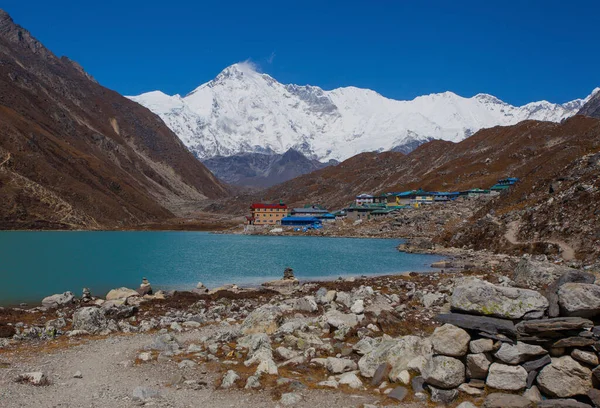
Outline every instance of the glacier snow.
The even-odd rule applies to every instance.
[[[481,129],[501,125],[511,125],[527,119],[558,122],[575,114],[591,96],[562,104],[554,104],[546,101],[534,102],[518,107],[506,103],[491,95],[480,94],[467,98],[448,92],[421,96],[409,101],[389,99],[371,90],[352,87],[345,87],[327,91],[315,86],[283,85],[267,74],[257,72],[251,64],[239,63],[226,68],[214,79],[200,86],[184,97],[167,95],[159,91],[128,97],[158,114],[191,151],[200,159],[244,153],[273,151],[282,154],[292,147],[311,158],[323,161],[333,159],[341,161],[362,152],[371,151],[404,150],[429,140],[436,139],[458,142]]]

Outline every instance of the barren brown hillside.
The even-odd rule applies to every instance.
[[[24,29],[15,24],[7,13],[0,9],[0,196],[0,228],[115,228],[172,218],[184,204],[226,196],[226,189],[183,145],[158,117],[145,108],[96,83],[78,64],[64,57],[56,57]]]
[[[360,154],[341,163],[297,178],[274,187],[255,197],[240,197],[247,200],[258,198],[269,200],[282,199],[291,204],[312,203],[321,203],[335,209],[348,205],[358,193],[379,193],[419,188],[443,191],[465,189],[476,187],[489,188],[500,178],[511,176],[522,178],[524,189],[546,174],[567,165],[577,158],[598,149],[600,134],[600,120],[578,116],[561,123],[528,121],[509,127],[497,127],[480,131],[460,143],[437,141],[426,143],[407,155],[394,152]]]

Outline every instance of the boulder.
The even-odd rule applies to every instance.
[[[585,347],[590,346],[596,343],[596,342],[593,338],[574,336],[573,337],[569,337],[557,340],[556,342],[552,343],[551,348],[560,348],[581,347]]]
[[[472,354],[476,354],[489,352],[494,351],[495,347],[493,339],[487,339],[483,338],[481,339],[474,340],[469,343],[469,349]]]
[[[517,342],[515,346],[507,343],[503,343],[498,351],[493,355],[499,360],[508,364],[517,364],[531,359],[535,357],[547,354],[547,351],[543,348],[537,345],[532,345],[521,342]]]
[[[55,308],[67,305],[73,303],[75,297],[73,293],[69,291],[60,294],[56,294],[46,297],[42,301],[42,306],[49,308]]]
[[[22,383],[26,383],[37,386],[43,386],[51,384],[49,380],[45,373],[41,372],[31,372],[27,373],[19,374],[15,381]]]
[[[228,370],[222,379],[221,388],[226,389],[231,388],[239,379],[240,381],[240,377],[235,371],[231,370]]]
[[[530,313],[544,313],[548,307],[548,300],[538,292],[532,290],[498,286],[492,284],[481,280],[475,279],[466,282],[454,289],[451,300],[451,306],[453,310],[469,313],[502,318],[507,319],[519,319]]]
[[[329,371],[334,374],[338,374],[343,373],[348,371],[352,371],[357,369],[357,364],[353,361],[349,359],[330,357],[327,358],[326,366]]]
[[[529,287],[541,287],[549,285],[555,282],[566,273],[574,269],[564,266],[555,264],[548,262],[536,261],[529,258],[523,258],[518,264],[514,271],[513,280],[518,286]]]
[[[565,336],[563,332],[568,331],[589,329],[593,327],[593,322],[590,320],[578,317],[558,317],[542,320],[538,320],[522,321],[516,325],[516,330],[519,335],[526,335],[542,337],[560,337]]]
[[[343,313],[337,310],[329,310],[324,316],[325,322],[330,326],[337,329],[344,327],[351,328],[355,328],[358,324],[358,319],[356,315],[352,313],[348,314]]]
[[[465,381],[465,366],[461,361],[455,358],[446,356],[435,356],[426,364],[422,373],[421,373],[426,383],[442,389],[447,389],[456,388]]]
[[[445,324],[442,326],[436,328],[434,332],[430,337],[434,352],[439,354],[456,357],[461,357],[467,354],[470,339],[470,335],[465,330],[450,324]]]
[[[128,297],[135,296],[135,297],[140,296],[138,292],[132,289],[131,289],[124,287],[120,287],[122,288],[112,289],[106,296],[106,300],[108,301],[112,300],[127,299]]]
[[[592,387],[592,374],[591,370],[583,366],[569,356],[563,356],[565,357],[553,358],[551,364],[544,367],[539,374],[537,378],[537,383],[542,392],[547,395],[556,398],[564,398],[579,395],[585,395]]]
[[[432,346],[430,341],[417,336],[404,336],[399,338],[383,340],[376,345],[358,361],[358,366],[363,377],[372,378],[375,372],[380,365],[387,362],[391,366],[392,371],[391,375],[410,368],[408,363],[420,357],[428,359],[433,355]]]
[[[600,363],[597,355],[593,352],[580,350],[578,349],[574,349],[571,353],[571,357],[579,361],[594,367],[599,365]]]
[[[538,403],[537,408],[593,408],[589,404],[583,403],[578,401],[574,399],[548,399],[550,400],[545,400]]]
[[[362,381],[358,378],[356,374],[352,372],[348,372],[348,373],[342,375],[339,380],[339,384],[341,384],[348,385],[350,388],[357,389],[361,388],[363,385]]]
[[[170,333],[164,333],[166,334],[157,335],[153,340],[151,344],[145,347],[146,350],[150,350],[163,352],[174,353],[180,350],[181,346],[178,340]]]
[[[483,404],[483,408],[533,408],[534,404],[529,400],[522,396],[513,394],[497,393],[492,393],[487,396]]]
[[[82,330],[92,334],[97,334],[107,329],[109,324],[104,312],[102,309],[94,307],[84,307],[77,310],[73,315],[73,322],[72,326],[73,330]]]
[[[302,401],[302,397],[300,394],[296,393],[285,393],[281,395],[280,402],[283,406],[290,406],[295,405],[301,402]]]
[[[364,313],[365,308],[364,305],[364,301],[361,299],[357,299],[350,308],[352,313],[356,314],[360,314]]]
[[[522,367],[526,369],[527,372],[530,372],[541,369],[543,367],[551,363],[551,357],[547,354],[542,357],[538,359],[534,360],[528,361],[522,364]]]
[[[493,363],[490,367],[486,383],[489,387],[504,391],[517,391],[525,388],[527,380],[527,372],[522,366],[513,366],[497,363]]]
[[[457,389],[440,389],[429,385],[429,389],[431,394],[431,401],[444,404],[449,404],[457,398],[459,393]]]
[[[529,388],[523,393],[523,397],[527,398],[529,400],[534,403],[538,403],[538,402],[542,401],[542,396],[537,386],[534,385]]]
[[[317,311],[318,307],[314,297],[312,296],[305,296],[305,297],[297,299],[294,302],[293,309],[295,310],[312,313]]]
[[[516,337],[517,333],[513,321],[491,317],[468,315],[456,313],[438,314],[435,319],[442,323],[449,323],[464,329],[474,330],[494,335],[502,334],[511,337]]]
[[[387,397],[395,400],[400,402],[404,400],[408,394],[408,390],[405,387],[399,386],[393,389],[388,395],[387,393]]]
[[[489,368],[492,362],[490,358],[486,354],[482,353],[472,354],[467,355],[466,363],[467,371],[467,377],[473,379],[480,379],[485,380],[488,374]]]
[[[256,309],[249,314],[241,325],[241,333],[246,334],[261,333],[272,334],[276,332],[282,319],[283,314],[280,307],[267,304]]]
[[[594,284],[584,283],[566,283],[558,289],[558,297],[561,314],[568,316],[593,317],[600,314],[600,286]]]

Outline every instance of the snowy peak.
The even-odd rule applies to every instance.
[[[343,160],[362,152],[394,150],[407,151],[429,140],[439,139],[457,142],[481,129],[501,125],[510,125],[529,119],[558,122],[577,113],[590,97],[556,105],[547,101],[533,102],[519,107],[510,105],[491,95],[482,93],[467,99],[452,92],[426,95],[407,101],[389,99],[371,90],[352,87],[339,88],[329,91],[310,85],[281,84],[269,75],[259,72],[251,62],[242,62],[227,67],[212,80],[198,87],[183,98],[178,95],[170,96],[158,91],[147,93],[131,98],[158,114],[165,122],[200,159],[266,151],[282,154],[293,148],[310,158],[325,161],[332,159]]]

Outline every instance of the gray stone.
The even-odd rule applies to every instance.
[[[483,395],[483,391],[479,388],[473,387],[465,383],[462,383],[458,388],[459,391],[471,396],[479,396]]]
[[[357,314],[363,314],[365,309],[364,306],[364,301],[361,299],[357,299],[353,304],[351,308],[350,308],[352,313]]]
[[[449,323],[464,329],[474,330],[494,335],[499,334],[503,334],[512,337],[516,337],[517,333],[513,321],[484,316],[478,316],[453,313],[436,315],[436,320],[442,323]]]
[[[533,408],[534,404],[529,400],[522,396],[513,394],[497,393],[492,393],[487,396],[483,404],[483,408]]]
[[[73,293],[69,291],[60,294],[56,294],[46,297],[42,301],[42,306],[49,308],[55,308],[67,305],[73,303],[75,297]]]
[[[547,354],[546,350],[540,346],[527,344],[522,342],[517,342],[516,346],[507,343],[503,343],[498,351],[493,355],[502,362],[509,364],[517,364],[531,359],[535,357]]]
[[[553,343],[551,347],[556,348],[582,347],[591,346],[596,342],[593,338],[577,337],[567,337],[569,338],[564,338],[557,341]]]
[[[555,282],[566,273],[572,270],[571,268],[547,262],[536,261],[529,258],[525,258],[520,261],[514,271],[513,280],[517,285],[525,287],[541,287],[549,285]]]
[[[489,387],[504,391],[516,391],[526,388],[527,372],[522,366],[513,366],[497,363],[493,363],[490,367],[486,382]]]
[[[84,330],[91,334],[97,334],[108,328],[108,321],[102,309],[94,307],[85,307],[77,310],[73,315],[73,330]]]
[[[295,405],[301,402],[302,401],[302,397],[300,394],[296,393],[286,393],[282,394],[280,399],[280,403],[285,406],[290,406]]]
[[[380,340],[369,337],[364,337],[355,344],[352,349],[359,355],[364,355],[368,353],[373,350],[376,345],[379,344]]]
[[[587,283],[566,283],[559,288],[558,292],[559,302],[561,313],[567,316],[592,317],[600,314],[600,286]]]
[[[27,383],[36,386],[45,386],[51,384],[46,374],[40,371],[37,372],[31,372],[25,373],[18,375],[15,381],[22,383]]]
[[[589,329],[593,327],[593,322],[590,320],[578,317],[559,317],[542,320],[530,321],[524,321],[517,324],[516,327],[517,332],[521,335],[530,335],[542,337],[550,337],[563,336],[562,332],[576,330]]]
[[[417,393],[419,392],[423,392],[424,390],[425,379],[421,376],[416,376],[411,379],[411,385],[413,392]]]
[[[260,381],[260,377],[256,375],[255,375],[248,377],[246,384],[244,388],[247,389],[256,389],[261,387]]]
[[[469,347],[470,335],[465,330],[450,324],[445,324],[442,326],[436,328],[434,332],[430,337],[431,342],[435,353],[455,357],[460,357],[466,355]]]
[[[468,401],[465,401],[458,405],[456,408],[478,408],[474,404]]]
[[[487,282],[475,279],[464,283],[454,289],[451,300],[451,306],[453,310],[464,312],[497,317],[508,319],[520,319],[526,314],[532,312],[545,312],[548,307],[548,300],[538,292],[532,290],[498,286],[492,284]]]
[[[351,372],[349,372],[342,375],[339,380],[339,384],[342,384],[347,385],[351,388],[356,389],[362,388],[363,385],[361,380],[357,377],[355,373]]]
[[[360,372],[363,377],[372,378],[376,370],[381,364],[387,362],[392,367],[392,371],[391,375],[410,368],[409,363],[419,357],[428,358],[432,356],[432,346],[430,341],[417,336],[404,336],[399,338],[383,340],[359,360],[358,365]]]
[[[537,408],[592,408],[590,405],[583,403],[577,401],[573,399],[553,399],[551,400],[545,400],[538,403]]]
[[[146,346],[146,350],[152,350],[157,351],[174,353],[180,350],[181,346],[177,339],[170,333],[165,333],[155,337],[150,345]]]
[[[403,401],[408,394],[408,390],[405,387],[399,386],[395,388],[388,394],[387,395],[388,397],[397,401]]]
[[[376,370],[372,378],[371,383],[372,386],[378,386],[388,377],[390,370],[391,372],[391,367],[389,363],[385,362],[381,364],[380,364]]]
[[[459,393],[456,388],[452,389],[440,389],[436,387],[430,386],[429,387],[431,394],[431,402],[437,402],[445,404],[448,404],[452,402],[457,398]]]
[[[343,327],[352,328],[356,327],[358,324],[358,319],[356,315],[352,313],[348,314],[343,313],[337,310],[331,310],[326,312],[324,316],[325,322],[335,329],[339,329]]]
[[[495,348],[493,339],[489,339],[481,338],[483,339],[472,340],[469,344],[470,353],[475,354],[484,353],[494,351]]]
[[[343,373],[348,371],[352,371],[357,369],[357,364],[353,361],[349,359],[330,357],[327,358],[326,366],[329,371],[334,374],[338,374]]]
[[[532,402],[535,403],[542,401],[542,396],[537,386],[534,385],[529,388],[523,393],[523,396]]]
[[[486,378],[492,361],[486,354],[482,353],[472,354],[467,355],[466,363],[467,371],[467,377],[473,379],[482,379],[482,380]]]
[[[446,356],[434,356],[425,366],[423,372],[421,373],[426,383],[442,389],[447,389],[456,388],[465,381],[465,366],[461,361],[455,358]]]
[[[222,379],[221,388],[226,389],[228,389],[232,387],[240,378],[240,377],[236,372],[232,370],[228,370]]]
[[[592,387],[592,373],[590,369],[581,365],[569,356],[563,356],[565,357],[553,358],[551,364],[544,367],[539,374],[537,378],[537,383],[543,393],[554,398],[564,398],[579,395],[585,395]]]
[[[572,269],[560,277],[557,282],[557,286],[559,287],[567,283],[580,283],[593,284],[597,278],[592,274],[588,272]]]
[[[530,370],[532,371],[528,371],[526,386],[527,388],[531,388],[533,386],[539,372],[538,370]]]
[[[312,296],[306,296],[302,298],[300,298],[295,300],[293,307],[294,311],[295,310],[312,313],[317,311],[318,307],[314,297]]]
[[[590,391],[589,389],[587,396],[589,397],[593,404],[596,408],[600,407],[600,390],[596,389],[591,389]]]
[[[571,357],[579,361],[592,366],[598,366],[600,363],[597,355],[593,352],[580,350],[578,349],[574,349],[571,353]]]
[[[267,304],[256,309],[247,316],[241,326],[241,330],[243,334],[248,334],[261,333],[272,334],[276,332],[282,319],[283,314],[280,307]]]
[[[161,393],[157,390],[144,386],[139,386],[134,388],[132,395],[134,400],[139,401],[145,402],[152,399],[159,398]]]

